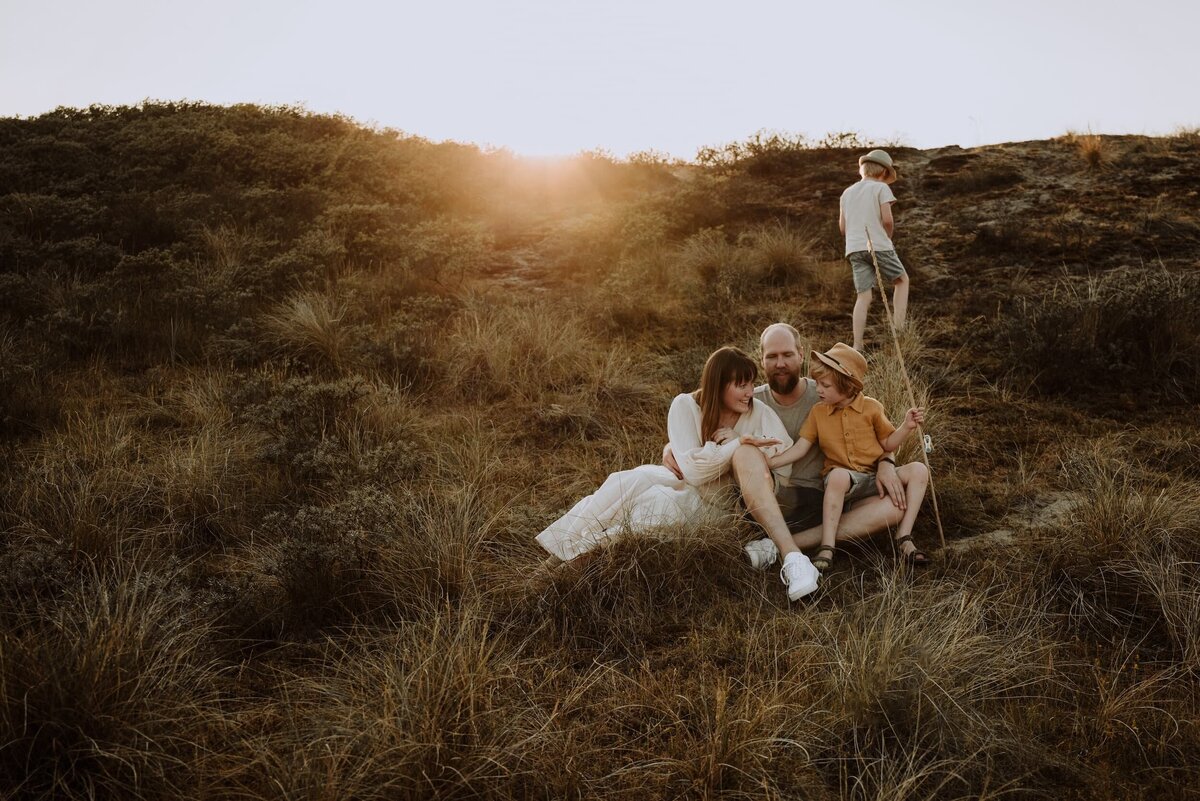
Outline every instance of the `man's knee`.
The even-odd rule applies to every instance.
[[[762,452],[755,446],[747,444],[742,444],[735,450],[731,463],[733,474],[739,485],[744,485],[748,481],[753,481],[757,479],[765,480],[769,478],[770,472],[766,459]]]

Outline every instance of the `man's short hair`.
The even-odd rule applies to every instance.
[[[774,330],[781,329],[788,331],[793,337],[797,352],[803,354],[803,350],[800,333],[795,327],[787,323],[781,322],[777,322],[766,327],[760,336],[760,354],[766,351],[763,346],[766,336]]]

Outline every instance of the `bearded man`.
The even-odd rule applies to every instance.
[[[732,471],[747,510],[768,536],[744,546],[748,559],[755,568],[767,568],[783,555],[786,568],[788,554],[820,546],[823,491],[821,473],[825,455],[814,446],[804,458],[792,465],[791,478],[784,482],[776,481],[760,448],[747,444],[740,446],[733,456]],[[769,325],[760,336],[761,365],[769,383],[755,388],[754,399],[765,404],[777,413],[793,441],[818,400],[815,380],[801,376],[805,351],[801,344],[798,330],[784,322]],[[841,515],[836,536],[839,541],[861,538],[898,525],[906,507],[904,488],[897,476],[893,454],[886,454],[877,465],[878,495],[855,502]],[[668,445],[662,454],[665,465],[683,478]]]

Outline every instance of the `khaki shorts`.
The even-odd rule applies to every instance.
[[[852,268],[855,290],[859,293],[869,292],[876,284],[876,279],[874,265],[869,251],[856,251],[846,255]],[[876,251],[875,256],[878,261],[880,272],[886,282],[894,282],[898,279],[907,275],[905,268],[894,250],[887,251]]]

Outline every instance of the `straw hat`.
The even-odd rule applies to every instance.
[[[830,368],[857,381],[859,385],[863,384],[867,370],[867,363],[865,357],[852,347],[844,343],[839,342],[823,354],[813,350],[812,357],[818,360]]]
[[[859,166],[868,161],[882,166],[887,170],[886,178],[890,181],[896,180],[898,174],[894,166],[891,156],[885,151],[881,149],[875,149],[859,158]]]

